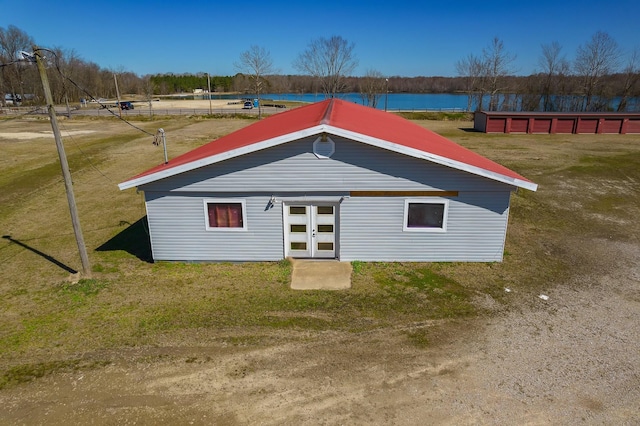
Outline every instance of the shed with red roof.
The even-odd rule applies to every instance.
[[[153,257],[157,260],[197,261],[270,261],[291,257],[373,261],[501,261],[503,256],[511,192],[518,188],[536,191],[537,185],[509,169],[396,115],[332,98],[272,116],[211,142],[133,177],[119,185],[121,190],[135,187],[144,191]]]

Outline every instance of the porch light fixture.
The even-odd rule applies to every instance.
[[[272,209],[277,201],[275,195],[271,195],[271,197],[268,202],[265,208],[265,211]]]

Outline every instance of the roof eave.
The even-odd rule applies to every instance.
[[[119,189],[123,190],[151,183],[155,181],[173,176],[223,161],[254,152],[306,137],[325,132],[328,126],[321,124],[290,133],[238,148],[215,155],[210,156],[174,167],[128,180],[119,184]]]
[[[376,138],[363,134],[331,126],[327,126],[326,132],[381,148],[390,150],[416,158],[427,160],[432,162],[494,180],[510,185],[534,191],[536,191],[538,185],[529,181],[508,176],[444,157],[424,151],[397,144],[386,140]]]
[[[123,190],[147,184],[152,182],[243,155],[321,133],[327,133],[403,154],[432,162],[487,178],[520,188],[536,191],[538,185],[529,181],[508,176],[444,157],[367,135],[326,124],[321,124],[266,140],[207,157],[154,173],[134,178],[119,184],[119,189]]]

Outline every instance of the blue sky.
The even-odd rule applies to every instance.
[[[360,61],[354,75],[363,75],[368,70],[376,70],[387,76],[456,76],[455,62],[471,53],[479,55],[495,36],[502,40],[507,51],[517,56],[514,65],[520,75],[535,72],[542,45],[559,41],[568,60],[573,60],[577,47],[587,42],[596,31],[605,31],[617,41],[623,53],[628,54],[636,47],[640,48],[640,5],[637,0],[600,1],[590,0],[487,1],[359,1],[316,0],[282,1],[168,1],[136,0],[123,1],[65,0],[52,1],[0,0],[0,27],[16,26],[30,35],[42,47],[57,47],[74,52],[83,59],[108,69],[130,71],[140,75],[159,73],[187,73],[208,72],[214,75],[233,75],[238,71],[234,66],[241,53],[253,45],[263,47],[271,53],[275,68],[282,74],[297,74],[291,64],[313,39],[338,35],[355,44],[355,54]]]

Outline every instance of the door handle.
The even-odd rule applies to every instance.
[[[315,229],[314,228],[312,231],[312,237],[314,237],[315,239],[316,233]]]

